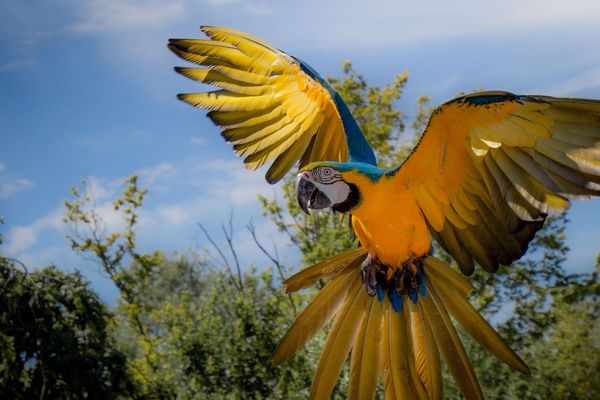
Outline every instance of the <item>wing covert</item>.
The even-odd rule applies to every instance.
[[[548,215],[562,213],[569,208],[571,199],[586,199],[600,195],[600,101],[538,96],[518,96],[505,92],[482,92],[461,97],[444,104],[434,112],[419,143],[394,176],[398,184],[410,188],[434,237],[457,262],[467,276],[474,271],[474,260],[487,271],[494,272],[500,264],[506,265],[520,258]]]
[[[276,183],[298,160],[301,167],[313,161],[345,161],[349,159],[375,164],[375,157],[373,152],[340,96],[310,66],[255,37],[232,29],[206,26],[201,28],[209,40],[185,39],[170,39],[168,47],[180,57],[201,66],[200,68],[176,68],[177,72],[196,81],[217,86],[221,90],[177,95],[180,99],[194,106],[210,110],[207,116],[222,129],[222,135],[233,147],[236,154],[243,157],[246,167],[256,169],[271,161],[271,165],[266,174],[268,183]]]

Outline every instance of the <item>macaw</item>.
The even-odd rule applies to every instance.
[[[273,355],[274,366],[290,358],[333,317],[334,321],[325,342],[310,391],[310,399],[328,399],[346,360],[350,355],[349,399],[373,399],[379,375],[383,382],[385,399],[442,399],[441,354],[466,399],[483,399],[483,394],[451,317],[488,351],[513,368],[527,374],[528,368],[465,298],[473,290],[466,278],[429,253],[433,239],[455,260],[464,275],[472,274],[476,264],[491,273],[523,256],[529,243],[549,215],[565,212],[573,199],[588,199],[600,194],[600,100],[517,95],[501,91],[483,92],[460,96],[436,108],[417,146],[400,166],[389,169],[378,167],[375,155],[340,95],[308,64],[249,34],[227,28],[203,26],[207,39],[170,39],[168,46],[175,54],[201,68],[176,67],[176,72],[199,82],[217,86],[220,90],[177,95],[182,101],[209,111],[208,115],[248,168],[256,169],[271,161],[265,180],[275,184],[298,162],[297,199],[302,210],[329,208],[350,215],[352,228],[360,245],[303,270],[285,281],[286,292],[295,292],[324,279],[327,283],[289,328]]]

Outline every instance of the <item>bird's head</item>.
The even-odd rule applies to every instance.
[[[297,176],[297,200],[302,210],[308,214],[310,209],[318,209],[331,208],[335,211],[344,213],[352,210],[357,207],[361,200],[361,194],[357,185],[349,180],[347,163],[325,162],[313,163],[302,169]]]

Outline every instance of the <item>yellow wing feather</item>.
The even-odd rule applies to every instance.
[[[299,160],[301,167],[311,162],[324,160],[347,161],[348,153],[342,121],[329,91],[303,71],[296,60],[261,39],[232,29],[217,27],[201,27],[210,40],[188,39],[171,39],[168,47],[181,58],[200,65],[204,68],[176,68],[177,72],[196,81],[220,87],[217,91],[179,95],[180,99],[194,106],[210,110],[209,117],[223,129],[223,137],[234,146],[235,153],[244,157],[246,167],[256,169],[267,163],[273,162],[266,174],[267,181],[274,184]]]
[[[494,272],[500,264],[509,264],[522,256],[528,244],[547,216],[563,212],[570,207],[569,200],[600,196],[600,100],[566,99],[536,96],[516,96],[506,92],[483,92],[461,97],[441,106],[434,112],[420,141],[413,153],[397,171],[394,177],[397,187],[406,188],[404,195],[414,197],[432,234],[456,260],[465,274],[473,273],[475,261],[488,271]]]

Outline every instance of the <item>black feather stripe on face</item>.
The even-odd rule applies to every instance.
[[[350,211],[357,206],[360,202],[360,193],[357,186],[351,183],[345,183],[350,187],[350,192],[346,199],[343,202],[333,205],[332,208],[335,212],[345,213]]]

